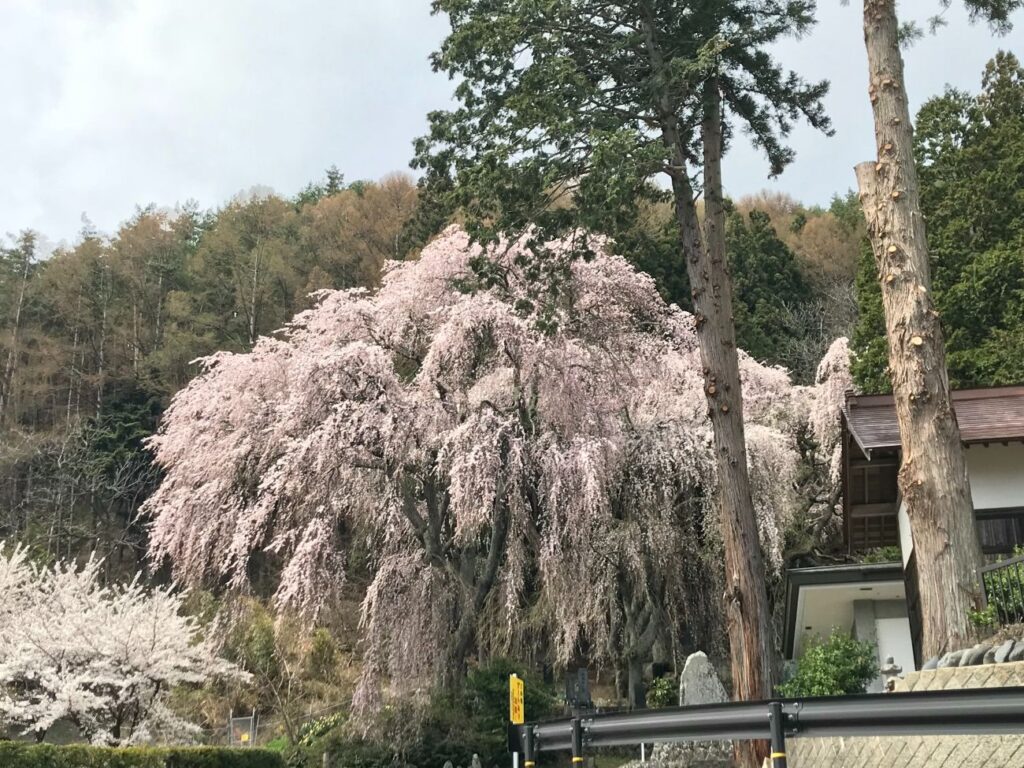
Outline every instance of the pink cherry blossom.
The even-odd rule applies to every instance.
[[[470,653],[521,651],[548,644],[563,663],[584,647],[599,660],[647,653],[654,628],[682,622],[704,605],[717,574],[718,525],[711,434],[692,317],[660,299],[653,281],[592,238],[593,259],[571,259],[571,246],[587,239],[581,232],[547,246],[549,257],[570,263],[567,282],[552,310],[556,330],[541,331],[527,309],[543,299],[519,267],[525,242],[499,242],[486,253],[504,276],[495,287],[470,291],[472,260],[483,252],[454,226],[425,248],[418,260],[389,266],[379,291],[321,292],[317,307],[297,317],[278,339],[262,339],[249,355],[217,355],[203,361],[205,371],[176,396],[152,445],[167,477],[149,502],[154,558],[170,558],[176,576],[190,583],[224,581],[246,590],[253,556],[270,550],[281,564],[276,601],[314,616],[343,587],[345,552],[355,543],[371,552],[374,577],[362,607],[366,670],[356,701],[370,707],[379,700],[378,682],[388,676],[399,687],[434,682],[459,671]],[[810,420],[830,437],[837,379],[826,378],[827,394],[793,386],[786,372],[741,356],[750,463],[760,535],[768,563],[781,566],[783,531],[795,507],[796,433]]]

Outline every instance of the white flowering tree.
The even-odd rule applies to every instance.
[[[173,686],[202,683],[214,676],[240,677],[244,675],[227,662],[217,658],[210,645],[200,641],[197,624],[182,614],[181,598],[167,589],[146,589],[137,579],[127,584],[101,586],[99,560],[92,559],[80,568],[60,563],[48,569],[30,565],[22,548],[5,547],[0,541],[0,730],[31,734],[41,741],[57,720],[73,721],[83,735],[95,743],[117,744],[189,739],[198,729],[171,712],[165,702]]]
[[[544,643],[564,663],[577,653],[627,664],[634,682],[661,628],[683,622],[721,595],[718,516],[712,508],[716,481],[702,369],[691,315],[661,301],[652,280],[590,239],[591,259],[573,259],[581,243],[549,243],[549,267],[566,275],[557,322],[535,323],[528,315],[536,296],[522,242],[500,243],[487,255],[494,288],[473,286],[471,264],[484,254],[462,231],[451,227],[413,262],[392,265],[378,291],[324,292],[317,307],[299,316],[279,339],[264,338],[247,354],[220,354],[205,360],[205,372],[175,397],[153,446],[167,476],[148,504],[154,557],[171,560],[178,578],[248,587],[253,558],[278,564],[277,603],[315,614],[342,585],[347,538],[354,531],[372,542],[374,577],[364,600],[365,674],[356,703],[372,705],[382,676],[415,684],[459,674],[474,649],[521,649],[525,643]],[[793,387],[784,370],[762,366],[741,353],[749,457],[763,552],[777,570],[781,562],[781,532],[793,506],[796,428],[807,423],[816,390]]]

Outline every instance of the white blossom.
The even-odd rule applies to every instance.
[[[183,740],[198,730],[168,710],[164,701],[174,685],[203,683],[212,676],[244,676],[229,663],[217,658],[210,645],[200,640],[198,625],[182,613],[182,598],[167,588],[147,589],[137,578],[128,584],[100,585],[101,562],[93,558],[80,568],[60,562],[49,568],[29,566],[23,549],[16,547],[9,553],[0,541],[0,728],[41,736],[58,720],[66,719],[76,724],[85,737],[96,743],[135,743],[156,740]]]

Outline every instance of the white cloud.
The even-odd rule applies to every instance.
[[[0,233],[33,227],[55,238],[73,238],[85,211],[101,230],[111,231],[140,204],[172,205],[195,197],[203,206],[216,206],[238,191],[262,183],[291,194],[334,163],[350,178],[372,178],[407,166],[412,139],[424,131],[426,111],[445,106],[452,88],[445,76],[431,73],[427,58],[447,30],[444,19],[430,17],[428,0],[340,0],[333,2],[259,0],[0,0],[0,94]],[[819,28],[808,39],[779,46],[782,59],[810,79],[828,78],[834,83],[828,104],[838,135],[828,140],[802,128],[793,136],[800,158],[774,186],[816,203],[853,184],[852,165],[873,154],[859,9],[821,0]],[[1012,47],[1023,38],[992,39],[985,27],[968,27],[962,13],[949,11],[951,26],[907,52],[911,97],[915,106],[948,83],[976,90],[983,63],[1000,47]],[[727,188],[736,195],[766,186],[766,165],[740,140],[725,167]],[[900,13],[924,19],[937,4],[931,0],[906,0]]]
[[[379,0],[375,3],[251,2],[245,0],[112,2],[108,4],[57,2],[0,2],[0,29],[17,44],[0,47],[0,89],[5,95],[0,117],[0,232],[33,227],[61,238],[75,235],[82,210],[106,232],[132,213],[134,204],[183,202],[194,197],[206,206],[221,203],[237,191],[261,182],[291,193],[335,163],[351,178],[376,177],[407,164],[411,139],[424,129],[426,111],[444,104],[450,89],[444,77],[431,74],[426,57],[444,33],[444,20],[430,17],[427,4],[400,0]]]
[[[797,159],[778,180],[767,180],[768,166],[746,142],[739,142],[727,158],[723,174],[728,191],[736,196],[766,188],[784,191],[805,202],[827,204],[832,194],[856,187],[853,168],[857,163],[875,158],[874,131],[867,92],[868,72],[863,37],[860,3],[856,0],[845,6],[837,0],[818,0],[819,22],[811,34],[801,40],[788,40],[778,46],[777,53],[781,61],[810,81],[829,80],[832,86],[825,103],[836,134],[829,139],[803,125],[794,131],[790,144],[797,149]],[[1000,49],[1018,49],[1024,41],[1024,14],[1019,14],[1018,28],[1005,37],[994,37],[985,24],[970,25],[966,14],[956,0],[944,16],[949,25],[933,36],[927,35],[903,53],[912,114],[930,97],[940,94],[947,84],[976,93],[985,63]],[[902,21],[914,20],[927,29],[927,20],[941,10],[940,0],[905,0],[897,6]]]

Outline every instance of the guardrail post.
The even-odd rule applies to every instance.
[[[535,757],[536,753],[534,728],[530,725],[523,726],[524,746],[524,768],[535,768]]]
[[[770,702],[768,711],[771,737],[771,762],[772,768],[787,768],[785,732],[785,720],[781,702]]]
[[[572,760],[573,768],[578,768],[584,761],[583,750],[581,721],[578,717],[571,720],[572,738]]]

